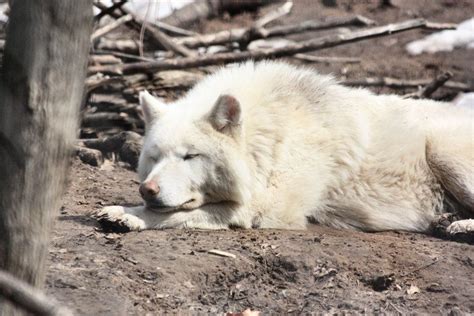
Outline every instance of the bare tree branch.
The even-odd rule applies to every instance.
[[[92,41],[96,41],[97,39],[114,30],[119,27],[123,24],[132,20],[133,20],[133,17],[129,14],[125,15],[95,31],[92,35],[91,37]]]
[[[338,27],[353,25],[365,26],[374,25],[375,22],[362,16],[357,15],[354,16],[331,18],[325,21],[313,20],[305,21],[301,23],[279,26],[267,29],[259,28],[253,33],[251,38],[247,39],[249,41],[264,38],[280,36],[311,31],[321,30]],[[182,45],[192,48],[206,46],[218,45],[235,42],[240,42],[244,40],[248,30],[247,28],[240,28],[238,29],[233,29],[211,34],[200,35],[191,37],[186,37],[177,39],[176,42]]]
[[[418,28],[424,27],[426,22],[422,19],[416,19],[398,23],[390,24],[383,26],[342,34],[331,35],[286,46],[280,48],[232,53],[225,53],[208,56],[193,58],[187,58],[149,62],[134,63],[115,65],[97,66],[89,67],[89,73],[93,73],[102,72],[102,73],[120,75],[125,73],[150,72],[154,72],[160,70],[181,69],[242,61],[250,59],[256,60],[286,56],[291,56],[298,53],[308,52],[355,42],[371,38],[395,34],[401,32]]]
[[[374,77],[370,78],[367,78],[351,80],[346,80],[341,83],[351,86],[383,87],[388,87],[394,89],[419,88],[429,84],[433,81],[429,79],[406,80],[394,78],[386,77]],[[457,91],[474,91],[474,86],[466,83],[449,81],[444,84],[446,88]]]

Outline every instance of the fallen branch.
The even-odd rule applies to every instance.
[[[150,25],[138,19],[133,13],[126,9],[121,6],[117,9],[121,9],[119,13],[114,10],[106,10],[109,8],[107,6],[99,2],[94,4],[95,6],[103,11],[107,11],[110,16],[118,20],[125,16],[129,16],[133,17],[129,20],[124,22],[127,26],[136,31],[140,32],[143,26],[149,39],[151,43],[156,46],[163,47],[176,53],[180,55],[186,56],[190,57],[196,54],[185,47],[178,43],[173,42],[167,35]],[[131,46],[127,46],[130,50],[128,51],[134,51],[139,49],[139,45],[136,41],[131,41]],[[112,49],[114,45],[112,42],[109,47],[105,47],[103,43],[100,43],[99,47],[103,49],[105,48]]]
[[[96,21],[100,21],[99,20],[106,15],[111,15],[113,14],[115,10],[119,9],[125,4],[129,1],[126,0],[122,0],[118,2],[113,4],[112,6],[108,7],[103,4],[99,2],[94,3],[94,7],[95,5],[101,12],[94,17],[95,22]]]
[[[89,105],[90,107],[95,109],[96,113],[101,112],[105,112],[126,113],[135,117],[139,117],[139,105],[130,103],[124,100],[121,95],[105,94],[97,94],[90,100]]]
[[[298,53],[308,52],[355,42],[371,38],[395,34],[401,32],[418,28],[424,27],[426,22],[422,19],[416,19],[398,23],[342,34],[337,34],[293,44],[278,48],[265,50],[260,50],[231,53],[225,53],[194,58],[185,58],[152,62],[133,63],[116,65],[96,66],[89,67],[89,73],[93,73],[102,72],[102,73],[120,75],[126,73],[132,73],[143,72],[147,73],[162,70],[180,69],[236,62],[252,59],[256,60],[286,56],[291,56]]]
[[[156,21],[158,22],[152,22],[156,27],[172,35],[185,36],[195,36],[199,34],[196,32],[191,31],[168,24],[161,21]]]
[[[123,61],[121,59],[111,54],[91,54],[89,57],[89,63],[92,64],[115,64],[120,63]]]
[[[106,76],[97,78],[94,76],[87,78],[85,82],[85,88],[86,94],[89,94],[101,87],[114,83],[118,83],[123,82],[123,78],[121,77],[110,77]]]
[[[94,50],[94,53],[99,54],[105,54],[105,55],[109,54],[120,58],[137,60],[142,61],[149,62],[154,61],[154,59],[140,56],[136,55],[119,52],[110,50],[104,50],[100,49],[98,50]],[[169,57],[171,57],[171,52],[170,55]]]
[[[102,37],[97,45],[97,49],[101,50],[118,51],[124,53],[136,54],[139,50],[139,45],[138,41],[129,39],[124,39],[110,40]]]
[[[228,252],[215,249],[211,249],[207,251],[208,253],[223,257],[227,257],[235,259],[236,257],[236,255]]]
[[[257,20],[254,24],[254,27],[258,29],[263,27],[269,23],[284,16],[289,14],[291,11],[293,7],[293,2],[291,1],[287,1],[281,6],[269,12],[265,15]]]
[[[427,29],[434,30],[449,30],[456,29],[458,25],[459,24],[453,23],[442,23],[427,21],[425,28]]]
[[[423,88],[420,93],[422,98],[429,98],[436,90],[442,86],[451,78],[452,78],[453,74],[449,72],[446,72],[436,78],[430,83]]]
[[[188,57],[192,57],[197,55],[197,53],[174,41],[167,35],[161,31],[150,26],[145,24],[145,29],[151,37],[152,37],[158,42],[166,49],[174,52],[180,55]]]
[[[346,80],[342,82],[344,85],[353,86],[380,87],[388,87],[394,89],[419,88],[429,84],[433,81],[429,79],[406,80],[387,77],[372,77],[374,78],[369,78],[350,80]],[[444,87],[452,90],[459,91],[474,91],[474,86],[466,83],[449,81],[444,84]]]
[[[297,54],[293,57],[304,61],[320,63],[360,63],[361,59],[359,58],[347,57],[339,57],[317,56],[306,54]]]
[[[167,35],[158,29],[136,17],[133,13],[126,9],[122,7],[121,11],[127,15],[131,15],[133,17],[134,25],[138,24],[139,25],[144,28],[147,34],[151,39],[153,44],[163,47],[168,50],[172,51],[182,56],[191,57],[196,55],[196,53],[192,51],[180,44],[175,42]]]
[[[1,296],[30,313],[35,315],[54,316],[68,316],[72,315],[72,312],[60,305],[49,297],[46,296],[37,289],[23,281],[3,271],[0,271],[0,296]]]
[[[264,28],[265,25],[285,15],[290,13],[293,6],[293,1],[287,1],[286,3],[279,7],[269,12],[265,15],[253,23],[250,27],[245,30],[241,37],[238,41],[239,46],[242,51],[247,49],[248,44],[256,38],[259,38],[260,36],[264,36],[268,33]]]
[[[122,10],[123,10],[122,6],[127,2],[127,0],[123,0],[117,3],[116,3],[109,7],[104,4],[100,2],[94,2],[94,4],[93,4],[96,8],[100,9],[102,14],[104,15],[108,15],[116,19],[118,19],[125,15]],[[132,19],[132,20],[125,23],[126,25],[132,29],[139,31],[141,27],[141,25],[136,21]]]
[[[116,29],[122,25],[123,24],[132,20],[134,20],[133,19],[132,15],[128,14],[117,19],[97,30],[92,34],[91,39],[93,42],[97,40],[101,37],[110,32]]]
[[[260,28],[254,31],[249,40],[253,40],[272,37],[281,36],[311,31],[322,30],[332,28],[352,25],[365,26],[374,25],[375,22],[365,17],[358,15],[354,16],[331,18],[325,21],[311,20],[300,23],[281,26],[266,29]],[[248,32],[248,28],[236,29],[228,30],[212,34],[201,35],[192,37],[186,37],[177,39],[176,42],[189,48],[204,47],[215,45],[220,45],[235,42],[240,42],[244,40]]]
[[[446,72],[436,77],[434,80],[418,91],[414,93],[405,95],[404,97],[407,98],[429,98],[435,91],[441,87],[451,78],[452,78],[453,74],[449,72]]]
[[[416,272],[418,272],[429,267],[430,267],[435,264],[439,262],[439,258],[434,258],[433,261],[426,264],[420,266],[412,270],[401,274],[400,277],[405,277],[412,274]]]

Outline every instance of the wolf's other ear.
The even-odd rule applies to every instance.
[[[210,121],[213,127],[217,130],[226,133],[231,133],[237,129],[240,125],[241,121],[241,107],[239,101],[234,97],[230,95],[221,95],[217,100],[211,112],[210,117]]]
[[[162,115],[167,109],[165,103],[159,99],[151,95],[148,91],[144,90],[139,93],[139,102],[142,108],[144,120],[146,125],[149,125],[153,121]]]

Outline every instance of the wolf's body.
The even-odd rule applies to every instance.
[[[405,99],[392,95],[377,96],[364,89],[347,88],[336,83],[333,79],[311,71],[276,62],[245,63],[223,69],[203,80],[182,99],[171,105],[164,105],[146,93],[141,95],[147,126],[146,137],[139,168],[140,177],[146,188],[150,188],[147,206],[133,208],[107,207],[98,214],[107,220],[119,222],[131,229],[142,229],[176,227],[227,228],[231,226],[300,229],[312,221],[335,227],[374,231],[389,230],[426,231],[434,217],[454,206],[462,211],[474,212],[474,111],[434,101]],[[473,223],[468,221],[455,226],[469,225]]]

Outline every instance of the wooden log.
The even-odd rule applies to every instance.
[[[258,28],[247,41],[271,37],[284,36],[292,34],[333,28],[353,25],[360,26],[365,26],[374,25],[375,22],[365,17],[359,15],[353,16],[330,18],[325,21],[315,20],[310,20],[299,23],[281,26],[278,26],[266,29]],[[190,37],[185,37],[176,39],[176,42],[182,45],[192,48],[201,47],[201,46],[205,47],[213,45],[220,45],[235,42],[239,42],[243,41],[249,30],[245,28],[238,29],[232,29],[212,34],[208,34]]]
[[[144,125],[142,121],[132,117],[125,113],[117,113],[99,112],[97,113],[88,113],[84,114],[82,121],[82,127],[88,128],[89,127],[94,128],[98,130],[106,130],[111,128],[118,127],[122,129],[128,129],[126,130],[137,128],[137,127],[142,128]]]
[[[130,164],[134,169],[138,167],[138,162],[143,142],[142,136],[134,132],[126,131],[113,136],[108,137],[101,139],[84,139],[79,142],[92,150],[95,150],[106,153],[114,152],[119,154],[119,159],[125,162]]]
[[[101,151],[85,147],[80,146],[76,146],[76,154],[80,159],[83,162],[96,167],[100,167],[103,164],[104,160],[103,156]]]
[[[115,83],[119,83],[123,82],[123,78],[121,77],[114,77],[102,76],[99,78],[95,78],[95,76],[94,76],[87,78],[85,82],[85,90],[87,95],[104,86],[109,85]]]
[[[139,104],[131,104],[123,99],[121,94],[116,95],[110,94],[95,94],[88,104],[91,108],[95,109],[95,113],[103,112],[126,113],[133,117],[138,117],[139,113]]]
[[[225,53],[194,58],[185,58],[152,62],[134,63],[119,65],[112,65],[89,67],[89,73],[95,73],[99,72],[117,75],[141,72],[147,73],[162,70],[181,69],[229,63],[242,61],[250,59],[258,60],[268,58],[273,58],[287,56],[291,56],[298,53],[308,52],[355,42],[376,37],[391,35],[401,32],[423,27],[427,21],[420,19],[415,19],[373,28],[341,34],[331,35],[290,45],[283,47],[273,49],[249,51],[233,53]]]
[[[138,41],[129,39],[124,39],[110,40],[102,38],[98,44],[97,43],[97,48],[102,50],[117,51],[125,53],[136,54],[139,52],[139,45]]]

